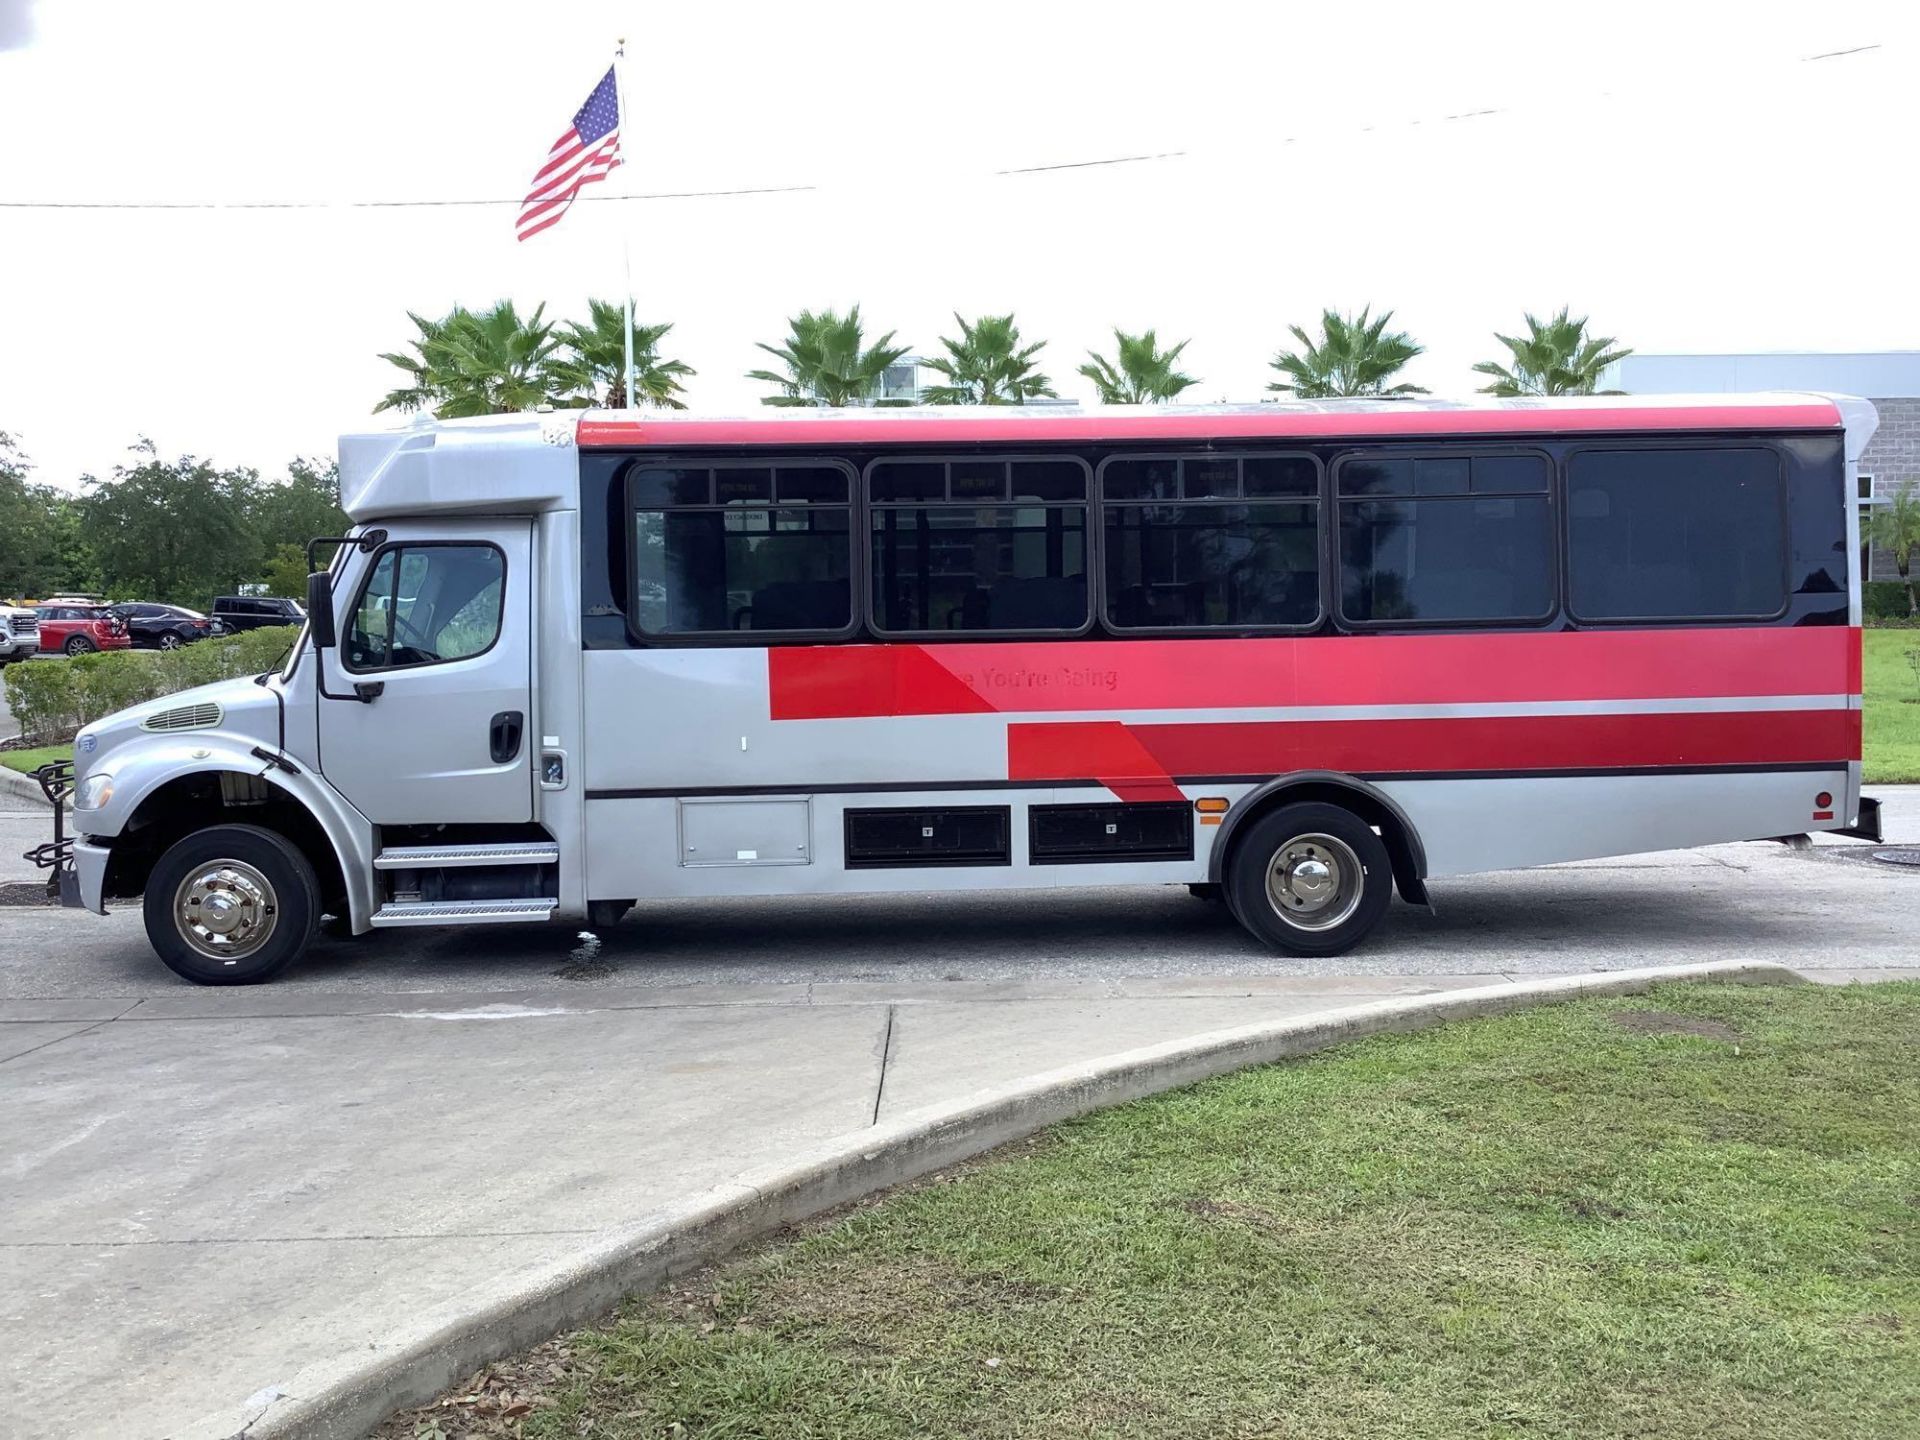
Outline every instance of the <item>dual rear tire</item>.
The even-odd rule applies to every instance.
[[[1333,956],[1351,949],[1377,924],[1390,902],[1393,882],[1387,845],[1364,820],[1340,806],[1313,801],[1284,806],[1256,820],[1235,839],[1223,873],[1223,891],[1229,908],[1242,925],[1271,948],[1305,956]]]

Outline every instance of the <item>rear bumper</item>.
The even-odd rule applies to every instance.
[[[1854,824],[1824,832],[1865,840],[1875,844],[1883,843],[1883,835],[1880,803],[1876,798],[1864,796],[1859,797],[1857,818]]]

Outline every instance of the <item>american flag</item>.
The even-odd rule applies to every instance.
[[[621,161],[619,150],[619,104],[615,73],[611,67],[573,118],[570,127],[554,143],[533,180],[516,225],[518,239],[523,241],[559,222],[584,186],[605,178]]]

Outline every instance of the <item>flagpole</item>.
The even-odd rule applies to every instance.
[[[625,297],[623,338],[625,401],[629,409],[637,409],[637,396],[635,387],[634,314],[629,214],[626,200],[632,193],[630,177],[620,207],[620,219],[625,285]],[[622,168],[627,166],[626,146],[630,138],[625,81],[624,36],[617,41],[614,65]]]

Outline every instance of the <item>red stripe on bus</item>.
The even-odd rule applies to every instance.
[[[583,448],[941,444],[1180,440],[1229,442],[1238,439],[1357,439],[1399,437],[1837,429],[1843,422],[1837,407],[1828,401],[1798,403],[1674,405],[1539,405],[1525,408],[1436,410],[1408,406],[1369,412],[1294,411],[1280,407],[1252,412],[1169,413],[1144,406],[1141,411],[1018,417],[906,414],[822,418],[652,419],[613,414],[584,416],[576,427],[576,443]]]
[[[1009,779],[1045,778],[1097,780],[1125,801],[1180,800],[1184,798],[1163,765],[1143,746],[1139,730],[1114,720],[1052,724],[1013,724],[1008,727]]]
[[[1132,779],[1149,769],[1168,776],[1278,775],[1305,768],[1381,774],[1839,763],[1860,757],[1860,711],[1812,710],[1439,719],[1158,724],[1124,726],[1149,760],[1132,764]],[[1082,754],[1110,762],[1118,747],[1098,723],[1017,722],[1008,726],[1009,779],[1039,781],[1106,780]]]
[[[771,718],[781,720],[1002,712],[1095,712],[1123,710],[1580,701],[1855,694],[1860,690],[1860,631],[1825,626],[1526,633],[876,645],[774,647],[768,651]]]

